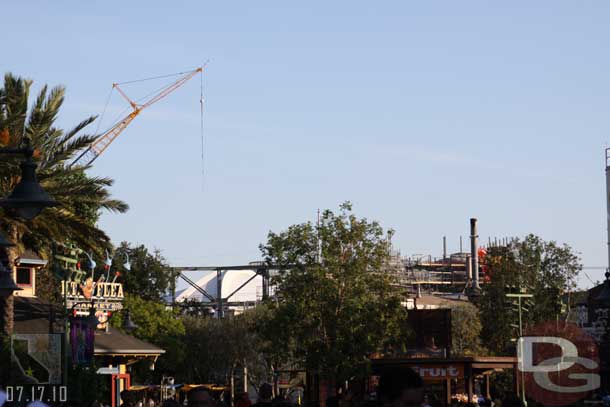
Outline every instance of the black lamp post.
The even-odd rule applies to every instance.
[[[6,269],[0,261],[0,301],[3,301],[3,299],[9,297],[15,291],[23,290],[17,286],[13,280],[11,271]],[[5,248],[10,247],[15,245],[10,242],[0,233],[0,247]]]
[[[0,299],[6,298],[12,295],[14,291],[18,291],[22,289],[16,285],[12,277],[12,273],[8,270],[0,263]]]
[[[131,318],[130,311],[126,310],[123,323],[123,329],[129,333],[133,332],[134,330],[138,328],[138,327],[133,321]]]
[[[25,161],[20,164],[21,170],[21,179],[7,198],[0,200],[0,207],[4,208],[8,213],[13,214],[26,220],[31,220],[41,212],[44,208],[58,205],[58,203],[51,198],[38,183],[35,171],[37,166],[33,160],[34,149],[31,147],[30,139],[26,137],[22,147],[18,148],[0,148],[0,154],[21,154],[25,156]],[[4,318],[4,312],[12,313],[12,296],[13,292],[21,289],[15,283],[12,278],[12,264],[8,264],[8,270],[0,264],[0,313],[5,326],[3,328],[4,333],[10,334],[12,323],[12,315],[8,315]],[[13,244],[0,235],[0,247],[5,248],[13,246]]]
[[[605,278],[606,278],[603,284],[603,287],[599,294],[595,298],[599,303],[608,308],[610,308],[610,271],[605,272]]]
[[[58,205],[39,184],[35,172],[37,165],[33,160],[33,156],[34,150],[31,146],[28,138],[26,138],[23,147],[18,149],[0,149],[0,153],[23,154],[26,160],[20,164],[21,172],[21,178],[19,182],[8,197],[0,201],[0,206],[26,220],[31,220],[39,214],[44,208]]]
[[[595,297],[595,301],[598,303],[598,308],[606,310],[606,320],[605,331],[601,339],[599,346],[600,360],[605,362],[608,368],[608,359],[610,356],[610,270],[605,273],[605,280],[602,289],[599,294]],[[607,376],[602,378],[602,389],[609,390],[610,383],[610,378]],[[606,376],[608,372],[606,368]]]
[[[4,334],[10,334],[12,323],[12,303],[10,298],[16,290],[17,291],[22,290],[13,280],[11,271],[6,269],[6,268],[0,261],[0,337]],[[7,240],[4,236],[0,234],[0,247],[5,248],[13,246],[13,244]]]

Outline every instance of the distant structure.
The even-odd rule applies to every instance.
[[[416,295],[421,295],[422,290],[433,292],[472,294],[478,292],[487,279],[486,269],[482,263],[489,247],[506,247],[512,242],[512,238],[490,239],[486,245],[480,245],[477,230],[477,222],[476,218],[470,218],[470,252],[464,252],[462,246],[462,241],[460,237],[460,251],[448,255],[447,250],[446,237],[443,237],[443,257],[433,257],[429,255],[413,255],[404,257],[398,252],[393,252],[385,271],[393,275],[397,285]]]
[[[219,297],[226,299],[226,306],[225,313],[238,314],[255,305],[262,299],[263,293],[263,277],[252,270],[242,269],[240,270],[227,270],[220,274],[210,271],[202,277],[193,281],[196,285],[205,291],[209,296],[204,295],[201,290],[192,285],[176,293],[175,302],[182,303],[193,301],[200,302],[202,306],[209,305],[211,311],[217,304],[210,296],[217,299]]]
[[[445,299],[462,300],[464,296],[469,297],[478,293],[481,285],[487,281],[486,271],[482,261],[488,247],[509,246],[511,239],[490,239],[487,247],[478,245],[477,220],[473,217],[470,221],[470,252],[463,252],[460,237],[460,251],[452,254],[447,253],[446,237],[443,237],[443,254],[441,258],[419,255],[403,257],[399,251],[393,251],[382,272],[393,276],[395,284],[412,298],[420,298],[425,294],[441,295]],[[196,266],[172,267],[172,272],[188,284],[187,288],[175,293],[172,298],[168,298],[168,303],[220,318],[226,315],[240,314],[272,294],[273,289],[270,284],[270,277],[281,268],[261,262],[252,262],[246,265],[226,266]],[[193,280],[184,273],[193,271],[206,272],[203,276]],[[295,266],[283,265],[284,270]]]

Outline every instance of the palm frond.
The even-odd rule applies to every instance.
[[[24,241],[34,244],[39,248],[50,247],[56,242],[73,241],[84,249],[99,252],[110,245],[110,238],[94,224],[101,209],[116,212],[124,212],[129,208],[126,203],[111,197],[109,188],[114,182],[110,178],[89,176],[84,172],[84,168],[72,168],[65,164],[96,139],[96,135],[81,135],[81,131],[95,120],[95,116],[88,117],[66,132],[54,125],[65,96],[65,88],[56,86],[50,90],[47,86],[43,86],[28,111],[28,98],[32,82],[7,73],[0,91],[0,130],[9,130],[9,145],[16,146],[20,144],[24,136],[30,136],[33,145],[40,153],[37,175],[42,187],[60,203],[59,207],[46,209],[31,222],[25,223],[0,209],[0,230],[18,230]],[[20,178],[19,157],[8,157],[0,162],[0,194],[8,194],[14,187]]]

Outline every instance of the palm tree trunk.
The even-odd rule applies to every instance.
[[[2,329],[2,335],[7,337],[11,336],[13,332],[14,322],[13,314],[14,310],[14,299],[12,294],[8,297],[4,298],[0,298],[0,308],[2,312],[0,316],[0,326]]]
[[[14,295],[10,295],[5,298],[0,298],[0,322],[1,334],[4,336],[9,337],[13,334],[14,326]],[[14,266],[19,255],[18,246],[15,246],[6,248],[7,262],[7,268],[12,276],[13,272]],[[19,242],[19,236],[16,228],[10,228],[8,235],[13,242]]]

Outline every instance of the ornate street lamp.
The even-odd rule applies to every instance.
[[[603,284],[603,287],[599,294],[598,294],[595,299],[607,308],[610,308],[610,271],[608,271],[604,274],[606,278]]]
[[[0,154],[23,154],[26,160],[20,164],[21,170],[21,179],[14,189],[8,197],[0,201],[0,206],[10,213],[27,220],[31,220],[41,212],[44,208],[58,205],[58,203],[52,199],[40,185],[37,180],[35,171],[37,166],[33,160],[34,149],[31,146],[30,139],[26,136],[22,147],[18,148],[0,148]],[[12,264],[8,264],[8,271],[3,265],[0,269],[0,313],[4,314],[7,307],[12,308],[12,296],[13,292],[19,290],[12,278]],[[4,322],[4,329],[9,335],[12,328],[12,321],[13,315],[6,315],[9,320]],[[0,247],[6,248],[13,245],[3,237],[0,240]]]
[[[12,295],[14,291],[18,291],[22,289],[16,285],[12,277],[12,273],[8,270],[0,263],[0,298],[6,298]]]
[[[17,286],[13,280],[11,271],[6,269],[0,261],[0,298],[6,298],[13,294],[14,290],[15,291],[23,290]],[[10,247],[15,245],[9,241],[0,233],[0,247],[5,248]]]
[[[605,331],[601,339],[599,346],[600,360],[608,366],[608,360],[610,356],[610,270],[605,273],[606,280],[604,281],[602,289],[595,298],[598,303],[597,307],[600,309],[605,310],[605,316],[606,320]],[[610,379],[607,375],[604,379],[602,375],[602,385],[607,392],[610,388]]]
[[[39,184],[35,172],[37,165],[32,159],[34,150],[31,146],[28,138],[26,138],[23,147],[18,149],[0,149],[0,153],[24,154],[26,159],[20,164],[21,172],[21,178],[19,182],[8,197],[0,201],[0,206],[14,213],[18,216],[26,220],[31,220],[39,214],[44,208],[58,205]]]
[[[138,326],[133,322],[131,318],[130,311],[126,309],[123,325],[123,329],[129,333],[133,332],[134,330],[138,328]]]

